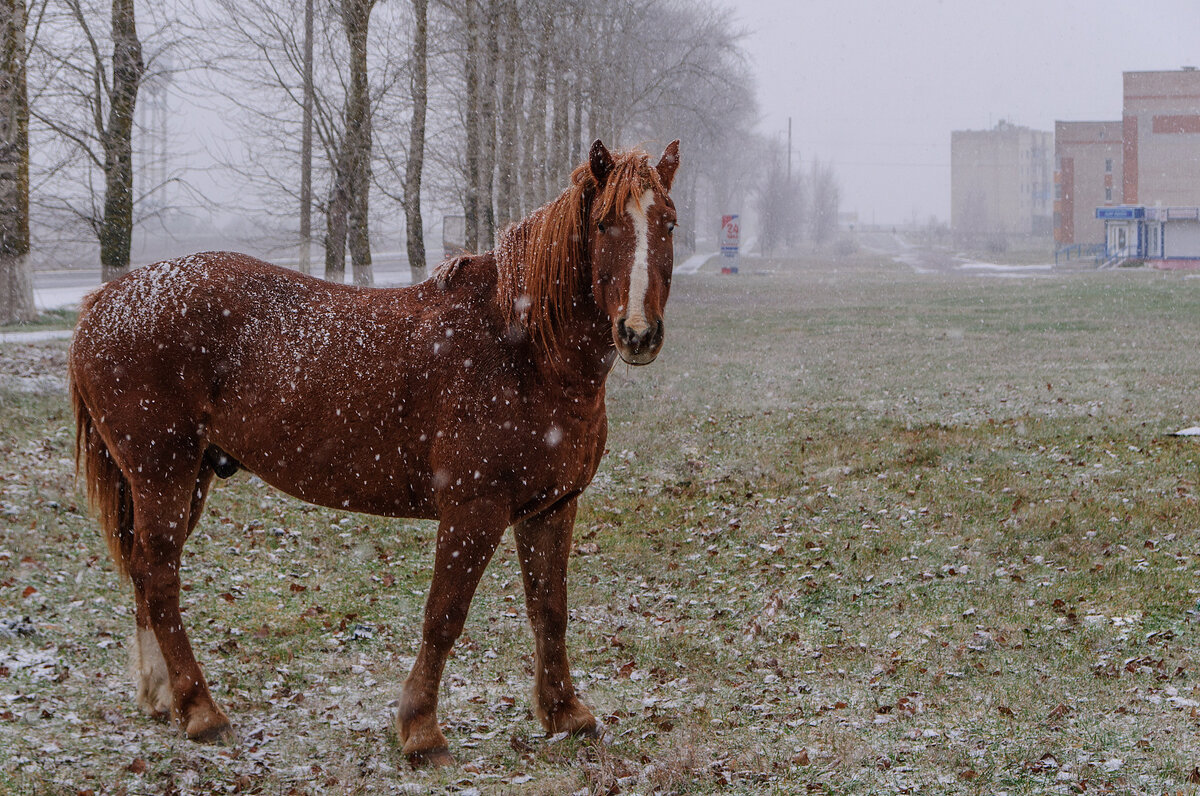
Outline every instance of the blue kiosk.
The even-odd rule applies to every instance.
[[[1147,207],[1139,205],[1121,205],[1096,208],[1096,218],[1105,221],[1105,258],[1109,260],[1132,259],[1152,261],[1169,267],[1200,259],[1200,207]]]

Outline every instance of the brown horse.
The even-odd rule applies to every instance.
[[[445,262],[430,281],[404,289],[371,289],[329,284],[235,253],[205,253],[147,266],[101,288],[84,301],[70,353],[71,388],[88,490],[118,568],[133,580],[137,628],[130,647],[139,703],[153,716],[174,715],[191,739],[232,741],[229,718],[214,702],[183,625],[178,602],[180,551],[199,519],[214,475],[227,477],[241,467],[298,498],[325,506],[396,517],[435,518],[440,522],[420,649],[401,696],[395,727],[412,762],[452,762],[436,716],[438,690],[448,652],[460,633],[476,586],[506,527],[513,526],[536,648],[535,710],[548,732],[597,733],[595,717],[575,694],[566,653],[566,570],[578,498],[595,475],[606,441],[605,381],[617,355],[630,364],[648,364],[659,352],[673,263],[671,232],[677,218],[669,193],[678,162],[678,140],[670,144],[655,167],[641,150],[612,154],[598,140],[562,195],[502,233],[497,251]]]

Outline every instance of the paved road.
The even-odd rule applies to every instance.
[[[895,262],[907,266],[919,274],[967,274],[979,276],[1011,277],[1044,276],[1054,272],[1054,262],[1039,264],[1007,264],[976,261],[961,253],[956,253],[944,248],[936,248],[915,245],[900,233],[861,231],[857,234],[857,241],[863,249],[888,256]]]

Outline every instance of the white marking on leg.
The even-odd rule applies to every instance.
[[[628,202],[626,210],[633,220],[635,235],[634,259],[630,275],[627,318],[626,325],[634,333],[643,333],[650,325],[646,317],[645,302],[649,284],[648,243],[648,221],[647,212],[654,199],[653,191],[646,190],[640,200],[632,199]]]
[[[172,697],[167,666],[156,638],[152,630],[148,628],[138,628],[130,641],[130,653],[129,668],[137,689],[136,696],[137,703],[150,715],[156,717],[169,716],[172,706]]]

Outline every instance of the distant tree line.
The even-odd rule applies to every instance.
[[[687,223],[700,203],[732,207],[763,178],[774,187],[775,176],[753,155],[755,108],[752,76],[727,8],[682,0],[413,0],[183,0],[171,6],[126,0],[0,0],[0,209],[0,323],[33,314],[29,288],[29,213],[41,227],[66,237],[86,234],[96,242],[105,280],[129,270],[131,231],[164,210],[154,198],[166,185],[135,180],[138,90],[157,78],[173,77],[175,88],[219,114],[237,131],[236,142],[211,154],[237,187],[239,208],[280,228],[304,271],[312,271],[313,249],[322,248],[325,277],[342,281],[348,252],[354,282],[371,284],[371,235],[385,217],[391,229],[403,218],[410,264],[417,279],[425,272],[425,218],[430,211],[464,218],[463,247],[474,252],[492,247],[500,229],[556,195],[595,137],[618,147],[683,139],[687,164],[673,194],[685,222],[676,238],[682,250],[695,246],[697,222]],[[819,207],[820,183],[814,170],[804,189],[789,187],[798,207]],[[163,169],[166,182],[197,198],[181,161]]]
[[[812,159],[805,170],[798,162],[793,169],[784,150],[774,141],[762,141],[764,170],[754,197],[759,223],[759,246],[764,253],[770,254],[793,250],[804,243],[820,248],[829,245],[837,235],[841,193],[836,174],[832,166],[817,159]]]

